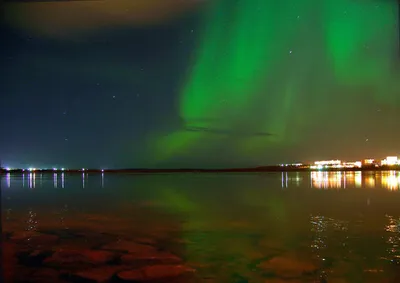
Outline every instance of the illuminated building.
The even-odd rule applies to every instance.
[[[389,156],[387,157],[381,161],[381,165],[383,166],[387,166],[400,165],[400,161],[397,156]]]
[[[305,166],[301,163],[293,163],[291,164],[280,164],[281,167],[288,167],[289,166],[294,167],[298,167]]]
[[[316,161],[314,162],[314,166],[312,166],[309,168],[315,169],[332,168],[342,168],[341,161],[339,160],[328,160],[326,161]]]
[[[334,166],[335,165],[341,165],[341,161],[339,160],[330,160],[328,161],[315,161],[315,163],[314,164],[318,166],[319,165],[325,166],[326,165]]]
[[[363,161],[363,165],[369,166],[374,165],[376,164],[375,159],[364,159]]]
[[[354,162],[345,162],[342,164],[344,168],[361,168],[362,165],[361,161],[356,161]]]

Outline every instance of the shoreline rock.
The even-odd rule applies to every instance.
[[[43,261],[44,264],[49,266],[64,267],[74,267],[79,268],[79,266],[88,266],[93,265],[93,266],[106,264],[113,261],[118,256],[111,252],[99,250],[61,250],[55,252],[51,257],[47,258]]]
[[[124,282],[142,282],[176,278],[180,277],[186,274],[194,273],[195,270],[185,266],[181,265],[151,265],[153,266],[148,266],[138,269],[129,270],[125,271],[122,271],[117,274],[117,277]]]

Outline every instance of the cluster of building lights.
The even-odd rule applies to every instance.
[[[48,171],[49,169],[33,168],[29,168],[25,169],[21,169],[19,170],[32,172],[39,171]],[[51,169],[54,171],[64,171],[67,169],[63,168],[59,169],[55,168]],[[7,171],[10,171],[15,170],[15,169],[8,167],[4,169]]]
[[[318,161],[314,162],[314,165],[311,165],[310,168],[313,169],[336,168],[360,168],[362,167],[362,163],[361,161],[349,162],[343,162],[340,160],[330,160],[328,161]]]
[[[399,160],[397,156],[388,156],[388,157],[382,160],[381,163],[382,166],[389,166],[400,165],[400,158]]]
[[[327,169],[344,169],[351,168],[374,167],[398,166],[400,166],[400,159],[396,156],[389,156],[384,159],[380,160],[370,159],[365,159],[362,161],[351,161],[351,162],[339,160],[331,160],[315,161],[314,164],[292,163],[294,164],[281,164],[280,167],[295,167],[299,168],[320,169],[318,170]]]
[[[7,168],[3,168],[7,171],[20,170],[24,172],[29,171],[27,172],[45,171],[51,171],[51,170],[55,172],[59,172],[60,171],[64,172],[65,171],[69,171],[68,169],[64,168],[54,168],[50,169],[36,168],[18,169],[11,168],[9,167],[5,167]],[[83,168],[77,171],[79,171],[86,172],[88,169]],[[106,170],[102,169],[99,171],[103,172]],[[75,171],[77,170],[72,170]]]
[[[362,161],[353,161],[351,162],[339,160],[331,160],[315,161],[314,164],[295,163],[289,164],[280,164],[281,167],[295,167],[301,169],[315,169],[319,170],[328,169],[347,169],[367,167],[387,167],[400,166],[400,158],[396,156],[389,156],[384,159],[380,160],[370,159],[365,159]],[[3,168],[7,171],[19,170],[32,172],[39,171],[47,171],[51,170],[55,172],[64,171],[69,171],[68,169],[64,168],[40,169],[36,168],[18,169],[8,168]],[[79,171],[83,172],[88,171],[92,171],[87,169],[83,168],[79,170],[71,170],[74,171]],[[104,168],[97,171],[105,172]]]

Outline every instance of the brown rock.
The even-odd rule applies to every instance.
[[[19,262],[19,263],[24,265],[27,266],[41,266],[44,259],[45,259],[52,254],[52,252],[44,250],[33,250],[35,251],[30,250],[24,251],[23,250],[18,254]]]
[[[177,256],[167,252],[156,252],[158,253],[150,254],[126,254],[121,257],[121,262],[128,265],[140,262],[145,262],[151,264],[177,264],[182,262],[182,259]]]
[[[274,273],[278,276],[284,278],[294,278],[299,277],[305,274],[310,274],[314,272],[318,269],[314,264],[308,261],[302,260],[290,255],[286,255],[284,256],[278,256],[273,258],[258,265],[258,268],[270,271]]]
[[[157,280],[164,279],[168,279],[181,276],[188,273],[194,272],[194,270],[182,265],[152,265],[154,266],[149,266],[139,269],[124,271],[118,273],[118,277],[122,280],[130,282],[139,282]]]
[[[39,235],[39,233],[35,231],[17,231],[19,232],[15,232],[10,236],[10,240],[18,242],[19,241],[21,241],[36,235]]]
[[[343,278],[329,278],[329,281],[327,282],[332,283],[348,283],[350,282]]]
[[[127,282],[141,282],[146,281],[145,275],[144,275],[140,269],[134,269],[136,270],[132,270],[122,271],[117,274],[117,277],[121,280]]]
[[[27,283],[32,282],[49,283],[58,282],[59,277],[59,273],[56,270],[48,268],[21,268],[18,273],[18,274],[15,279],[18,282],[25,282]]]
[[[151,238],[135,238],[134,241],[141,244],[150,245],[156,245],[157,242],[155,242],[157,241]]]
[[[300,281],[294,280],[288,280],[276,278],[271,278],[273,279],[268,279],[264,282],[267,283],[300,283],[303,281],[298,280]],[[317,280],[316,282],[318,282]]]
[[[17,259],[15,254],[16,252],[15,248],[15,244],[14,244],[10,242],[2,242],[2,261],[3,267],[2,265],[4,276],[3,274],[5,282],[13,282],[13,280],[15,273],[16,272],[15,267],[17,264]]]
[[[185,266],[181,265],[156,265],[152,266],[144,267],[142,270],[145,275],[146,278],[156,279],[161,278],[176,277],[189,272],[194,272],[194,270]]]
[[[149,245],[141,244],[131,241],[130,241],[123,240],[112,243],[103,246],[102,249],[106,250],[123,251],[128,252],[132,254],[141,254],[145,255],[157,253],[157,249],[154,247]]]
[[[89,281],[98,282],[98,283],[107,282],[111,280],[114,275],[115,274],[123,270],[127,269],[127,267],[121,266],[104,266],[102,267],[94,268],[83,271],[78,272],[72,275],[74,276],[71,277],[75,277],[78,279]]]
[[[44,263],[50,265],[61,267],[60,266],[85,264],[96,265],[104,264],[113,260],[116,256],[115,254],[107,251],[95,250],[62,250],[54,253],[51,257],[44,260]]]

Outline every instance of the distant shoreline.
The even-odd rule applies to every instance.
[[[29,172],[52,173],[123,173],[135,173],[146,174],[169,173],[246,173],[291,172],[330,172],[347,171],[351,172],[358,171],[400,171],[400,166],[365,167],[357,168],[328,168],[318,169],[304,168],[285,166],[265,166],[267,167],[245,168],[217,169],[103,169],[105,170],[99,169],[67,169],[63,170],[45,169],[37,169],[33,171],[18,169],[7,170],[5,169],[0,169],[0,173],[24,173]]]

